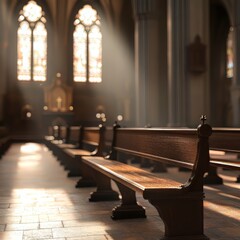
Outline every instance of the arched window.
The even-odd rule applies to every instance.
[[[233,78],[233,66],[234,68],[233,59],[234,55],[233,54],[233,30],[231,27],[230,29],[227,40],[227,78]]]
[[[100,25],[100,18],[96,10],[89,5],[84,5],[78,12],[75,18],[74,25],[75,28],[73,34],[73,77],[75,82],[102,82],[102,37]]]
[[[43,12],[41,7],[34,1],[29,1],[23,8],[19,13],[18,21],[17,40],[17,76],[18,80],[23,81],[46,81],[47,65],[47,32],[45,24],[46,24],[46,19]]]

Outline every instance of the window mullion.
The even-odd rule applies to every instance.
[[[34,45],[33,47],[34,42],[33,35],[33,29],[35,28],[31,27],[31,81],[33,81],[33,68],[34,62],[34,58],[33,54],[34,56],[34,50],[33,52],[34,49]]]
[[[89,81],[89,30],[87,30],[87,44],[86,42],[87,46],[86,45],[87,56],[86,54],[87,60],[86,66],[87,70],[86,68],[87,79],[86,79],[88,83]]]

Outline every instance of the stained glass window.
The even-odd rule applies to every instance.
[[[86,81],[87,71],[87,62],[86,55],[87,51],[86,44],[87,38],[87,34],[84,29],[84,26],[80,24],[77,26],[76,26],[74,34],[74,80],[78,82],[84,82]]]
[[[227,46],[227,78],[232,78],[233,76],[233,66],[234,68],[233,60],[233,56],[234,58],[233,53],[233,31],[230,27],[229,35],[228,33]]]
[[[29,1],[23,8],[20,12],[18,19],[19,25],[17,33],[17,49],[18,53],[17,70],[17,74],[18,80],[29,81],[46,81],[47,65],[47,32],[45,24],[46,22],[42,8],[34,1]]]
[[[47,36],[44,24],[42,22],[38,22],[33,32],[33,76],[33,80],[38,81],[45,81],[46,79],[46,59],[47,51],[46,53],[47,47],[47,43],[46,45],[47,40]]]
[[[76,17],[74,22],[75,28],[73,35],[73,73],[75,82],[102,82],[102,37],[100,25],[100,18],[98,15],[96,10],[89,5],[85,5],[84,7],[80,9]]]
[[[31,55],[31,30],[29,25],[28,22],[24,21],[19,25],[18,32],[18,76],[18,80],[31,80]]]

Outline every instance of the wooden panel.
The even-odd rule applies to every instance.
[[[98,127],[94,128],[95,127],[85,127],[84,130],[83,137],[82,141],[85,143],[97,146],[99,142],[100,130]]]
[[[238,128],[213,128],[213,133],[209,141],[210,149],[210,154],[211,162],[210,160],[211,165],[218,167],[222,167],[235,170],[239,170],[240,168],[239,154],[240,152],[240,129]],[[211,173],[209,171],[209,177]]]
[[[80,130],[80,126],[71,126],[70,129],[70,135],[69,139],[70,137],[69,142],[72,143],[78,143],[79,139]]]
[[[67,131],[67,127],[65,126],[60,126],[60,135],[61,139],[66,139]]]
[[[196,159],[197,151],[197,145],[198,141],[197,134],[196,130],[181,130],[153,129],[117,129],[116,148],[119,151],[135,154],[144,157],[157,160],[158,158],[163,159],[167,162],[174,162],[174,164],[181,166],[185,166],[191,168]]]
[[[125,185],[135,190],[140,191],[145,191],[146,189],[150,189],[154,190],[158,189],[158,192],[163,191],[163,192],[170,189],[175,189],[181,190],[181,183],[173,180],[164,178],[164,179],[157,176],[149,172],[139,168],[130,165],[115,161],[107,160],[101,157],[93,157],[83,157],[82,160],[85,163],[108,176],[112,179]]]
[[[86,150],[80,149],[64,149],[65,152],[72,157],[79,156],[90,156],[91,154],[91,152]]]
[[[111,147],[113,139],[113,127],[106,127],[105,134],[104,138],[105,136],[105,144],[108,148]]]
[[[209,138],[210,149],[219,149],[223,150],[230,151],[240,152],[240,129],[238,128],[232,128],[234,129],[226,128],[213,128],[213,133],[210,139]]]

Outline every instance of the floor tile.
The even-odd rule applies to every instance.
[[[94,203],[88,201],[89,195],[96,188],[88,188],[76,189],[75,185],[78,178],[67,178],[67,173],[48,149],[41,144],[31,143],[27,144],[21,143],[14,143],[0,161],[0,240],[74,240],[156,240],[162,238],[164,231],[164,224],[158,215],[157,210],[150,205],[148,201],[144,200],[141,195],[137,194],[137,198],[140,204],[146,207],[147,219],[132,219],[117,221],[113,221],[110,216],[112,208],[119,204],[119,201]],[[239,240],[240,232],[239,228],[240,224],[240,197],[239,193],[240,185],[234,182],[235,178],[239,175],[239,172],[220,170],[220,174],[224,179],[224,185],[216,186],[205,186],[204,213],[204,220],[205,234],[212,240]],[[167,173],[162,173],[159,175],[169,177],[171,173],[174,179],[180,181],[184,181],[188,179],[188,173],[179,171],[173,168],[169,168]],[[112,183],[115,190],[117,190],[116,184]]]

